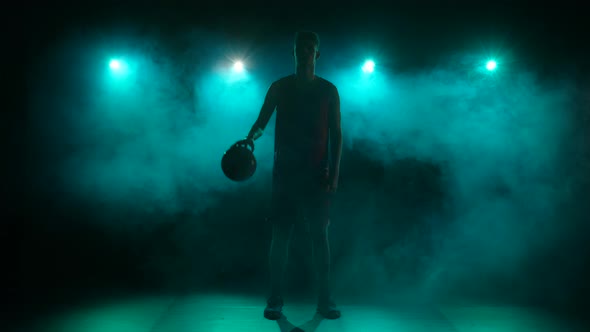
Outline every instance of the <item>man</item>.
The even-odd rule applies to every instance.
[[[276,320],[281,318],[283,302],[281,295],[281,283],[288,254],[288,247],[293,224],[304,222],[312,238],[316,271],[319,283],[318,313],[329,319],[339,318],[340,314],[331,297],[329,286],[330,258],[328,235],[330,196],[337,190],[342,147],[342,138],[340,122],[340,102],[337,88],[330,82],[315,75],[316,60],[320,57],[318,35],[313,32],[298,32],[295,37],[293,54],[296,66],[295,74],[284,77],[272,83],[268,91],[259,115],[246,139],[254,141],[261,136],[273,112],[277,111],[276,117],[271,219],[272,223],[272,241],[269,257],[271,280],[271,292],[264,315],[267,319]]]

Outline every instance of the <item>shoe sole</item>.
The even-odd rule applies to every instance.
[[[339,319],[341,317],[341,313],[336,313],[338,314],[331,315],[327,313],[325,313],[321,311],[317,311],[321,316],[327,319],[332,320]]]
[[[282,313],[272,313],[264,312],[264,317],[269,320],[274,320],[274,321],[278,320],[282,317]]]

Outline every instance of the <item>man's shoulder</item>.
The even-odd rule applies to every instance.
[[[322,87],[322,90],[331,95],[337,94],[338,92],[338,90],[335,84],[328,80],[322,77],[316,76],[316,80],[317,78]]]
[[[295,74],[291,74],[282,77],[274,81],[271,86],[272,86],[281,90],[287,88],[287,89],[293,86],[295,79]],[[337,92],[337,88],[335,84],[328,80],[322,77],[316,75],[316,79],[318,82],[322,90],[332,92]]]
[[[316,75],[316,79],[317,79],[323,84],[328,85],[335,86],[332,82],[325,78],[321,76]]]
[[[284,76],[276,80],[272,83],[272,85],[277,86],[282,86],[291,82],[294,80],[294,74],[289,75],[285,76]]]
[[[335,84],[325,78],[321,77],[316,75],[316,79],[318,79],[320,83],[321,84],[326,88],[332,90],[337,89]]]

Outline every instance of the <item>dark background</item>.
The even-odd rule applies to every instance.
[[[519,70],[533,73],[540,91],[568,90],[568,107],[561,109],[572,123],[562,135],[558,166],[548,177],[550,183],[568,183],[568,194],[558,195],[553,217],[524,225],[514,215],[490,224],[506,227],[500,234],[484,227],[461,227],[453,178],[461,176],[457,168],[407,152],[380,160],[373,141],[357,136],[344,147],[340,192],[337,198],[331,236],[338,289],[371,297],[384,291],[416,293],[443,298],[465,297],[487,301],[539,304],[566,311],[581,309],[588,295],[588,247],[589,147],[588,24],[582,7],[572,2],[546,3],[532,2],[396,2],[318,5],[310,3],[161,3],[148,2],[119,4],[101,1],[92,3],[37,4],[23,10],[22,42],[25,52],[26,110],[6,116],[7,149],[17,163],[7,163],[6,202],[12,223],[5,235],[19,243],[15,278],[3,289],[23,304],[22,314],[102,293],[117,291],[185,291],[197,289],[243,289],[266,291],[266,257],[271,230],[266,220],[269,160],[261,159],[260,180],[231,188],[231,184],[205,192],[192,189],[190,184],[178,187],[178,197],[191,197],[172,210],[156,204],[144,209],[144,200],[123,199],[102,200],[104,194],[88,195],[73,193],[61,178],[51,177],[61,169],[60,161],[83,149],[75,144],[79,136],[69,110],[60,109],[60,97],[85,93],[73,80],[75,67],[62,77],[53,65],[68,63],[61,58],[72,46],[66,42],[75,35],[74,49],[84,52],[84,37],[109,36],[124,31],[137,40],[158,40],[152,44],[173,63],[187,50],[214,49],[217,39],[193,43],[185,33],[197,29],[236,43],[289,46],[294,31],[301,29],[317,30],[329,51],[350,43],[378,46],[386,53],[396,55],[388,69],[403,77],[416,77],[440,67],[441,60],[483,45],[509,49]],[[290,268],[290,289],[306,290],[311,283],[308,242],[301,232],[295,232]],[[489,191],[508,200],[519,184],[492,180]],[[267,69],[262,87],[289,69]],[[511,246],[523,256],[503,267],[502,260],[514,253]],[[472,241],[447,241],[463,229]],[[190,85],[200,68],[176,79]],[[440,252],[455,252],[454,259],[440,260]],[[228,141],[244,136],[244,131],[224,135]],[[52,124],[54,138],[42,130]],[[191,208],[206,198],[208,203],[199,209]],[[507,242],[499,234],[521,237]],[[224,150],[213,151],[211,159],[219,158]],[[538,147],[548,143],[538,134]],[[482,205],[481,215],[494,214]],[[259,51],[258,58],[275,55]],[[487,250],[477,250],[483,241]],[[189,92],[185,98],[199,98]],[[520,205],[534,204],[524,199]]]

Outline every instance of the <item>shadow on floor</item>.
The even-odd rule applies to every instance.
[[[312,332],[316,330],[324,318],[317,312],[310,320],[299,326],[296,326],[289,322],[286,316],[283,314],[279,320],[277,320],[277,323],[281,332]]]

